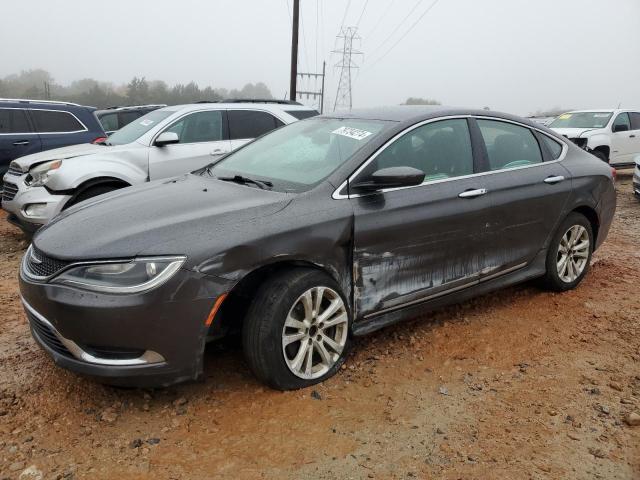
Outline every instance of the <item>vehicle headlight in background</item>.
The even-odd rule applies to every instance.
[[[30,170],[25,182],[27,185],[36,187],[44,185],[47,181],[51,173],[58,169],[62,166],[62,160],[53,160],[55,161],[46,162],[42,164],[38,165]]]
[[[143,258],[122,262],[112,262],[77,265],[65,271],[51,280],[52,283],[62,284],[97,292],[118,294],[141,293],[152,289],[164,283],[176,273],[185,261],[186,257],[177,257],[165,257]]]

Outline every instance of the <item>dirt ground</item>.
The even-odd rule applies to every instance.
[[[361,338],[341,373],[317,388],[285,393],[268,390],[250,376],[237,345],[214,345],[207,349],[204,382],[155,391],[127,390],[106,387],[57,368],[32,340],[20,304],[16,278],[19,261],[28,243],[16,229],[0,218],[0,478],[255,479],[431,479],[640,479],[640,426],[630,427],[625,421],[629,412],[640,412],[640,204],[631,194],[631,176],[621,174],[618,184],[618,209],[613,229],[605,245],[595,254],[591,271],[578,290],[561,294],[548,293],[529,283],[502,291]]]

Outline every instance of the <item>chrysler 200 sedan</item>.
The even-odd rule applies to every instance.
[[[199,171],[176,178],[125,189],[76,205],[38,232],[23,259],[20,276],[21,295],[34,337],[59,366],[118,385],[159,386],[201,377],[205,342],[236,332],[241,333],[247,364],[258,378],[276,389],[294,389],[317,383],[333,375],[345,360],[352,338],[432,309],[536,277],[554,291],[574,289],[587,273],[592,253],[606,239],[615,209],[615,195],[611,167],[546,128],[507,114],[436,107],[398,107],[360,111],[300,121],[272,132]]]

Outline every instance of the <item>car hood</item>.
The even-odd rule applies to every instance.
[[[35,234],[33,244],[46,254],[62,260],[89,260],[123,258],[146,255],[184,255],[197,257],[205,245],[213,245],[217,237],[237,235],[241,244],[244,228],[249,228],[256,219],[260,221],[286,207],[292,198],[291,194],[280,193],[189,174],[174,179],[152,182],[120,190],[79,204],[64,212]]]
[[[601,129],[587,128],[552,128],[553,131],[568,138],[580,138],[583,134],[597,130]]]
[[[26,172],[34,165],[48,161],[73,158],[95,154],[116,153],[121,153],[135,149],[144,148],[143,146],[134,142],[130,144],[111,146],[91,144],[81,144],[48,150],[21,157],[11,162],[17,164],[22,170]]]

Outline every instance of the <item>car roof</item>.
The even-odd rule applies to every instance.
[[[487,110],[482,110],[459,107],[454,107],[438,105],[398,105],[393,106],[359,109],[354,109],[349,112],[335,112],[322,115],[321,117],[328,118],[348,118],[370,120],[377,120],[404,123],[415,123],[424,120],[441,117],[452,116],[471,115],[480,117],[484,116],[489,117],[513,121],[539,129],[541,125],[522,117],[506,113]]]
[[[159,110],[162,110],[176,112],[185,112],[203,110],[243,109],[263,110],[276,112],[298,110],[310,111],[315,109],[302,105],[259,103],[239,103],[233,102],[234,103],[201,102],[203,103],[188,104],[168,106]]]
[[[116,112],[123,111],[133,110],[150,109],[156,109],[164,107],[167,107],[167,104],[149,104],[145,105],[141,105],[121,106],[113,106],[98,110],[96,113]]]
[[[0,106],[6,106],[6,104],[24,107],[29,106],[33,107],[33,106],[49,108],[53,109],[57,107],[78,108],[90,109],[95,110],[95,107],[89,106],[80,105],[75,103],[62,101],[44,100],[22,99],[0,98]]]
[[[631,112],[640,112],[640,109],[627,109],[613,108],[608,109],[588,109],[576,110],[565,112],[568,113],[610,113]]]

